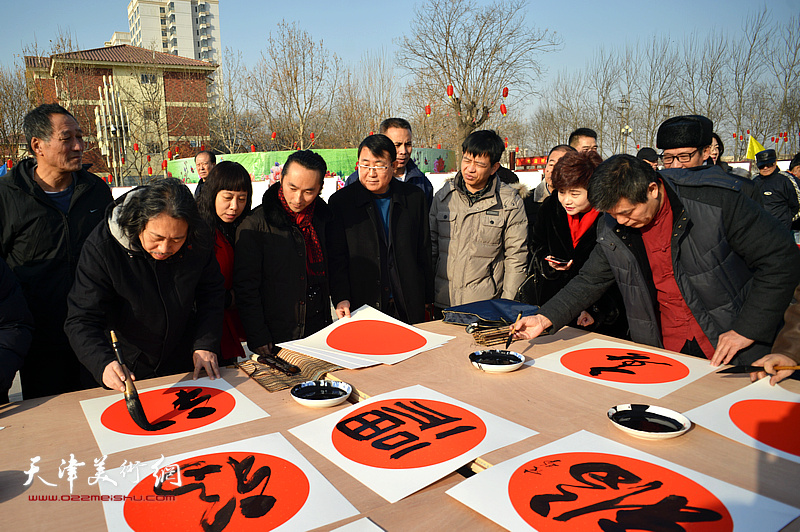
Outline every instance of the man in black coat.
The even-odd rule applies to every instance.
[[[606,214],[598,226],[598,242],[578,276],[542,307],[538,315],[520,320],[514,326],[519,338],[533,338],[549,328],[561,328],[616,281],[624,298],[632,341],[711,359],[711,364],[749,364],[769,352],[800,276],[800,254],[788,231],[750,199],[731,187],[728,178],[703,175],[705,171],[671,170],[658,174],[646,163],[626,154],[609,158],[596,169],[589,183],[589,200],[595,208]]]
[[[323,184],[327,166],[323,158],[309,149],[290,154],[283,167],[281,180],[266,191],[261,204],[242,223],[237,231],[233,286],[235,298],[250,350],[266,356],[272,354],[276,343],[303,338],[323,328],[331,322],[328,258],[328,234],[333,215],[329,207],[319,195]]]
[[[394,169],[397,163],[394,143],[388,137],[379,134],[370,136],[363,140],[358,149],[359,181],[336,192],[330,197],[330,206],[333,211],[335,231],[329,247],[331,271],[331,299],[335,303],[338,317],[349,316],[350,310],[367,304],[407,323],[424,322],[426,305],[433,302],[433,278],[427,201],[424,194],[419,188],[393,178]]]
[[[0,179],[0,255],[18,278],[34,320],[35,329],[31,346],[21,371],[23,397],[27,399],[74,391],[94,386],[91,376],[83,369],[70,346],[63,329],[67,313],[67,295],[72,285],[78,260],[84,241],[102,219],[106,208],[112,201],[111,190],[101,179],[83,169],[82,160],[84,147],[83,132],[74,117],[64,108],[55,104],[45,104],[29,112],[24,119],[24,127],[29,151],[36,159],[23,159],[7,175]]]
[[[761,195],[764,209],[776,218],[787,228],[793,228],[793,223],[800,220],[800,184],[794,176],[780,171],[777,165],[777,157],[774,149],[768,149],[756,153],[756,164],[760,174],[753,180]]]

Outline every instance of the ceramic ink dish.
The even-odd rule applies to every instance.
[[[677,412],[662,407],[640,404],[626,404],[613,407],[606,413],[614,426],[633,436],[644,439],[655,440],[673,438],[681,435],[691,428],[692,423],[687,417]]]
[[[295,400],[302,405],[314,408],[319,408],[335,406],[345,401],[349,396],[352,391],[351,385],[340,381],[333,381],[324,380],[320,381],[307,381],[296,385],[292,388],[290,393]]]
[[[525,357],[518,353],[506,350],[483,350],[470,353],[469,358],[474,367],[488,373],[502,373],[514,371],[520,367],[525,361]]]

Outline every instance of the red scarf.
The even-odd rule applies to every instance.
[[[309,276],[325,276],[323,254],[318,236],[312,224],[315,205],[315,201],[308,205],[303,211],[296,213],[290,208],[286,200],[281,187],[279,187],[278,195],[283,209],[299,228],[303,236],[306,248],[307,264],[307,272]]]
[[[581,216],[577,215],[567,215],[567,219],[572,239],[573,248],[577,248],[579,241],[586,232],[594,223],[600,213],[593,208]]]

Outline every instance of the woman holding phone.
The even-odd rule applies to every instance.
[[[532,254],[529,270],[529,279],[521,288],[523,299],[532,304],[542,305],[552,297],[576,275],[588,258],[596,243],[596,226],[602,215],[592,207],[587,198],[588,182],[595,168],[603,161],[595,151],[582,152],[566,152],[553,168],[551,180],[555,193],[544,200],[534,223],[531,248]],[[621,295],[615,285],[589,308],[582,311],[576,322],[577,326],[596,332],[622,338],[627,338],[627,322]]]

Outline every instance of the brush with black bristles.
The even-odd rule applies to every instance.
[[[161,430],[175,423],[175,421],[169,420],[162,421],[154,425],[149,422],[144,411],[136,389],[131,378],[130,372],[123,361],[119,348],[117,336],[112,329],[110,333],[113,348],[118,362],[121,366],[125,377],[125,388],[124,395],[127,409],[136,425],[147,431],[156,431]]]

